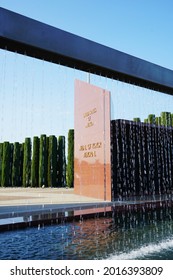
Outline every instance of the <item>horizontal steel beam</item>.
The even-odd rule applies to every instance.
[[[0,48],[6,49],[10,51],[16,52],[55,63],[64,65],[70,67],[105,76],[141,86],[170,94],[173,94],[173,71],[149,62],[97,43],[51,26],[10,11],[2,8],[0,8]]]

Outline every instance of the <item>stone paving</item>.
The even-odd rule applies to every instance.
[[[0,231],[3,230],[14,229],[12,228],[18,227],[27,226],[31,224],[35,225],[36,222],[40,223],[40,221],[52,221],[57,222],[57,220],[65,217],[69,219],[77,216],[95,214],[101,213],[112,212],[113,209],[117,209],[125,206],[126,205],[143,205],[146,203],[152,203],[159,204],[160,202],[168,199],[168,197],[148,197],[144,199],[133,199],[126,201],[105,201],[89,197],[78,195],[74,193],[74,189],[60,188],[4,188],[0,187]],[[172,197],[170,201],[173,201]]]
[[[74,193],[74,189],[60,188],[6,188],[0,188],[0,206],[6,206],[27,205],[31,205],[52,204],[60,204],[81,203],[86,203],[90,202],[92,203],[97,202],[101,202],[102,200],[97,199],[78,195]]]
[[[92,198],[78,195],[74,193],[74,189],[60,188],[4,188],[0,187],[0,230],[6,230],[28,226],[32,224],[40,223],[40,221],[48,222],[51,221],[57,222],[58,219],[65,217],[69,219],[75,215],[79,216],[83,214],[93,213],[106,211],[106,207],[110,202],[105,202],[99,199]]]

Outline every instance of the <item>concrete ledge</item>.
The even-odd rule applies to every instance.
[[[54,189],[48,188],[44,189],[20,188],[0,188],[0,231],[5,231],[30,227],[35,225],[39,228],[48,225],[63,223],[73,221],[80,221],[84,219],[101,217],[106,216],[113,217],[116,212],[123,211],[128,211],[132,209],[139,212],[141,208],[149,209],[159,208],[168,204],[171,208],[173,205],[173,197],[169,195],[150,197],[141,197],[131,198],[127,201],[115,201],[111,202],[107,201],[102,201],[74,194],[72,189]],[[51,198],[54,203],[49,203]]]

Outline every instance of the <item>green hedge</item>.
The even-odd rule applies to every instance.
[[[8,142],[0,143],[0,186],[7,186],[42,187],[42,186],[65,187],[66,185],[66,167],[65,144],[65,137],[61,135],[58,139],[53,135],[48,137],[44,134],[39,137],[35,136],[33,138],[33,148],[30,138],[26,138],[24,143],[20,144],[21,143],[16,142],[12,144]]]
[[[65,149],[65,137],[63,136],[59,136],[58,141],[58,186],[61,187],[65,187],[66,185],[66,166]]]
[[[31,172],[31,186],[34,187],[38,187],[39,185],[39,146],[40,142],[38,137],[36,136],[34,136],[33,139],[33,148],[32,155]]]
[[[141,122],[140,118],[138,117],[134,118],[133,117],[133,121],[138,123]]]
[[[161,125],[161,117],[156,117],[155,120],[156,125]]]
[[[160,116],[156,116],[153,114],[149,114],[147,119],[146,117],[144,120],[144,123],[155,124],[155,125],[168,126],[172,126],[173,128],[173,114],[172,114],[169,112],[161,112]],[[140,118],[133,118],[133,121],[136,122],[140,122]]]
[[[53,135],[51,136],[49,136],[48,141],[48,186],[52,187],[56,187],[57,185],[57,138]]]
[[[20,166],[21,154],[21,144],[20,146],[19,142],[15,142],[14,145],[13,154],[12,171],[12,186],[21,186],[21,170]]]
[[[2,168],[3,154],[3,143],[0,143],[0,187],[2,184],[1,185],[2,174]]]
[[[153,114],[149,114],[148,117],[148,123],[153,124],[155,124],[155,115]]]
[[[161,125],[166,126],[171,126],[172,124],[171,113],[169,112],[162,112],[161,115]]]
[[[46,135],[41,135],[40,138],[39,156],[39,187],[45,186],[46,188],[47,186],[47,165],[48,161],[47,154],[47,139]]]
[[[67,183],[68,187],[72,188],[74,185],[74,129],[70,129],[68,133],[68,154],[67,161],[68,159],[67,166]]]
[[[10,186],[11,182],[10,177],[10,168],[11,152],[11,146],[9,142],[7,141],[3,143],[3,149],[2,166],[2,173],[1,184],[3,187]]]
[[[25,138],[24,148],[23,159],[23,186],[26,187],[30,186],[31,184],[31,139],[29,138]]]

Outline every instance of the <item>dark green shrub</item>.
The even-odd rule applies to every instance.
[[[171,126],[172,124],[171,113],[169,112],[162,112],[161,115],[161,125],[166,126]]]
[[[25,138],[24,148],[23,161],[23,186],[26,187],[30,186],[31,184],[31,139],[29,138]]]
[[[31,186],[34,187],[38,187],[39,185],[39,147],[40,149],[39,144],[39,138],[36,136],[34,136],[33,139],[33,147],[32,154],[31,171]]]
[[[2,168],[3,154],[3,143],[0,143],[0,186],[1,186],[2,172]]]
[[[138,118],[133,118],[133,121],[136,122],[141,122],[140,118],[136,117]]]
[[[148,123],[151,124],[155,124],[155,115],[153,114],[149,114],[148,117]]]
[[[48,186],[55,187],[57,186],[57,139],[56,137],[52,135],[53,136],[49,136],[48,149]]]
[[[70,186],[70,188],[74,186],[74,129],[70,129],[68,133],[68,153],[67,162],[68,160],[67,165],[67,184],[69,188]]]
[[[6,141],[6,142],[3,143],[3,149],[2,166],[2,172],[1,185],[4,187],[6,187],[10,185],[10,167],[11,151],[11,147],[10,143]]]
[[[65,137],[63,136],[59,136],[58,141],[58,186],[61,187],[65,187],[66,185],[66,166],[65,149]]]
[[[171,126],[173,126],[173,114],[171,114]]]
[[[156,117],[155,120],[156,125],[161,125],[161,117]]]
[[[12,143],[10,143],[10,164],[9,179],[9,186],[12,186],[12,174],[13,160],[13,156],[14,144]]]
[[[41,135],[40,138],[39,156],[39,187],[45,186],[46,188],[47,186],[47,164],[48,160],[47,155],[47,139],[46,135]]]
[[[20,161],[21,153],[20,149],[21,147],[19,143],[17,142],[15,142],[14,145],[13,154],[12,171],[12,186],[21,186],[21,180],[20,175],[21,177],[20,169],[21,171],[20,165]]]
[[[23,143],[21,144],[20,145],[20,186],[23,186],[23,169],[24,155],[24,145],[26,144]]]

